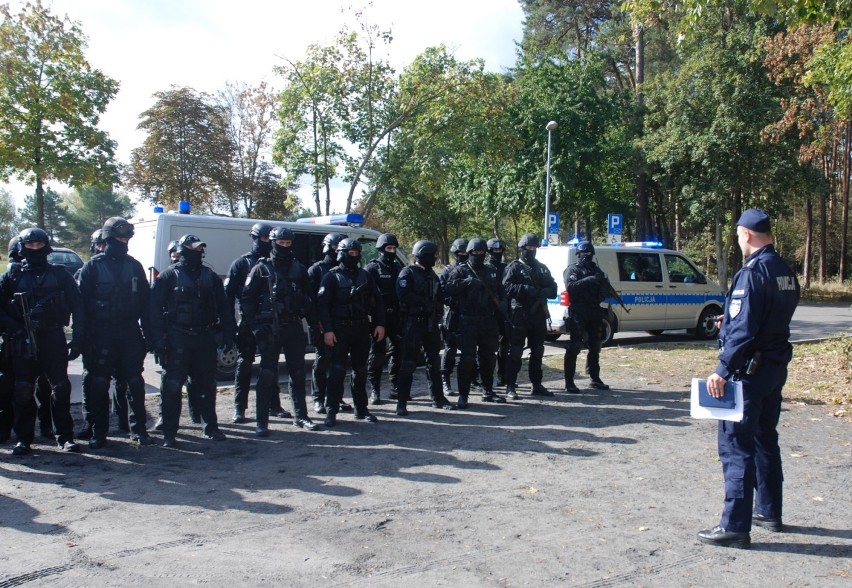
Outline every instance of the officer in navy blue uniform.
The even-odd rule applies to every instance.
[[[225,435],[219,430],[216,412],[216,391],[215,372],[217,349],[217,337],[221,337],[221,343],[229,347],[234,344],[235,330],[233,308],[228,307],[222,281],[214,271],[202,263],[205,245],[196,235],[188,234],[180,237],[178,251],[181,260],[161,273],[154,282],[151,293],[151,333],[154,350],[164,369],[161,381],[161,409],[165,447],[175,447],[181,409],[181,391],[189,376],[198,395],[198,409],[201,419],[203,435],[214,440],[225,440]]]
[[[580,390],[574,383],[577,357],[586,341],[589,349],[587,362],[591,381],[590,387],[601,390],[608,390],[609,386],[600,379],[600,363],[602,315],[603,311],[600,303],[607,297],[609,289],[607,277],[592,259],[596,251],[590,242],[581,242],[577,248],[578,262],[568,266],[563,273],[564,283],[571,303],[566,312],[566,321],[570,337],[570,344],[566,347],[563,363],[566,392],[579,394]]]
[[[546,300],[557,297],[557,285],[546,266],[535,259],[539,241],[536,235],[527,233],[518,242],[519,258],[508,265],[504,273],[503,283],[510,310],[511,336],[511,345],[507,373],[507,396],[512,399],[517,399],[516,384],[522,361],[522,355],[525,343],[530,347],[530,353],[528,364],[529,377],[532,385],[531,396],[554,396],[542,384],[542,361],[549,314]]]
[[[324,342],[323,335],[319,330],[319,325],[310,332],[311,342],[314,346],[316,351],[315,358],[312,368],[312,377],[311,381],[314,410],[319,414],[326,414],[326,391],[332,351]],[[337,246],[346,236],[340,233],[329,233],[323,238],[322,247],[323,259],[316,262],[308,269],[308,274],[312,282],[314,297],[318,293],[322,279],[328,271],[337,266]],[[341,399],[339,408],[343,411],[351,411],[352,407]]]
[[[386,233],[379,236],[376,246],[379,256],[368,263],[365,269],[372,277],[380,291],[385,311],[385,338],[379,341],[373,338],[368,363],[368,377],[371,387],[370,404],[377,405],[381,404],[381,379],[385,361],[389,357],[389,374],[391,386],[390,399],[396,399],[400,366],[401,338],[398,298],[396,292],[396,282],[403,265],[397,258],[398,240],[394,234]]]
[[[260,374],[257,384],[256,434],[261,437],[268,436],[269,403],[272,395],[277,394],[278,364],[280,352],[284,352],[289,378],[289,389],[295,425],[312,431],[319,427],[308,417],[305,396],[305,371],[304,362],[307,339],[301,322],[304,317],[312,328],[316,321],[312,286],[305,267],[296,259],[292,246],[295,238],[294,232],[286,227],[276,227],[268,234],[272,244],[271,259],[260,259],[249,274],[242,292],[241,319],[252,332],[261,353]]]
[[[440,282],[433,269],[436,262],[437,248],[434,242],[420,239],[412,249],[415,262],[402,270],[397,281],[397,289],[402,325],[402,341],[401,364],[396,412],[399,417],[408,415],[407,405],[409,401],[414,372],[420,355],[425,355],[430,394],[434,407],[449,410],[456,408],[444,395],[440,377],[440,350],[442,345],[439,324],[443,311],[443,295]]]
[[[381,341],[384,337],[385,314],[381,294],[371,275],[360,267],[362,246],[355,238],[347,238],[339,242],[337,249],[338,266],[332,269],[323,277],[318,294],[318,314],[325,345],[331,348],[331,365],[326,393],[327,413],[324,423],[328,426],[335,426],[343,393],[347,364],[351,362],[352,378],[352,391],[355,419],[374,423],[378,419],[368,411],[368,399],[366,391],[367,367],[371,338]]]
[[[51,251],[50,238],[42,229],[33,227],[22,230],[18,238],[18,251],[23,263],[11,265],[0,278],[0,323],[9,339],[14,367],[14,430],[17,442],[12,451],[14,455],[27,455],[34,438],[36,405],[33,400],[37,376],[44,374],[51,387],[50,403],[53,429],[58,444],[65,452],[79,452],[79,446],[73,442],[73,421],[70,411],[71,385],[67,375],[68,361],[79,357],[86,337],[86,324],[79,290],[70,273],[62,266],[50,264],[47,258]],[[68,323],[73,316],[73,335],[70,343],[66,343],[64,328]]]
[[[444,297],[445,310],[441,330],[444,348],[441,358],[441,376],[444,395],[457,395],[452,389],[451,381],[452,373],[455,368],[458,347],[455,335],[458,330],[458,312],[457,301],[447,293],[445,287],[451,271],[460,264],[466,262],[468,258],[467,248],[468,240],[464,238],[458,238],[451,243],[450,251],[454,258],[452,263],[442,268],[439,277]]]
[[[251,250],[233,261],[226,277],[224,285],[229,308],[238,307],[243,288],[248,276],[252,269],[260,259],[269,257],[272,247],[269,236],[273,228],[269,223],[255,223],[250,230],[252,242]],[[251,329],[240,320],[237,327],[236,343],[238,354],[237,368],[235,373],[234,414],[231,421],[238,424],[246,422],[245,413],[247,408],[251,382],[251,374],[256,352],[256,342]],[[271,393],[269,408],[278,416],[289,419],[292,415],[281,408],[278,396],[276,375],[275,380],[276,390]],[[277,361],[274,367],[277,374]]]
[[[510,347],[510,341],[507,324],[505,317],[498,315],[494,316],[498,323],[498,348],[496,364],[497,366],[497,384],[504,387],[506,383],[506,368]],[[505,244],[500,238],[492,238],[487,241],[488,253],[487,263],[491,265],[495,268],[502,287],[502,280],[505,272],[506,264],[503,260]]]
[[[127,384],[126,396],[130,408],[129,423],[131,439],[141,445],[149,445],[154,442],[147,433],[145,402],[145,385],[142,376],[143,364],[147,351],[143,330],[147,331],[148,321],[149,286],[144,269],[140,263],[128,254],[128,243],[134,232],[133,225],[122,217],[111,217],[104,223],[102,234],[106,244],[104,252],[91,258],[80,271],[79,283],[91,335],[83,351],[83,395],[84,415],[92,430],[89,446],[93,449],[101,448],[106,442],[109,425],[109,391],[111,377]]]
[[[737,422],[720,420],[718,426],[718,446],[725,482],[725,500],[720,522],[716,527],[698,533],[699,539],[705,543],[748,549],[750,545],[750,529],[753,524],[775,531],[782,531],[782,465],[777,429],[781,408],[782,392],[787,376],[787,366],[792,357],[789,325],[800,298],[800,289],[795,275],[774,249],[769,216],[760,209],[751,209],[744,211],[737,223],[738,242],[745,258],[744,266],[734,277],[726,299],[720,334],[719,361],[715,371],[707,379],[708,392],[715,397],[723,397],[726,381],[738,378],[742,383],[744,407],[743,421]]]
[[[459,264],[451,271],[445,287],[447,294],[456,300],[459,314],[455,340],[459,348],[458,383],[459,400],[456,407],[463,409],[468,407],[471,384],[478,366],[481,378],[483,402],[505,402],[504,398],[494,393],[493,388],[494,369],[498,342],[498,322],[495,316],[505,314],[504,292],[495,267],[485,263],[487,242],[480,238],[472,238],[465,249],[468,254],[467,261]]]

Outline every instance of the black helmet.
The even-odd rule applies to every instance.
[[[412,253],[415,258],[419,258],[425,255],[431,254],[433,256],[437,254],[437,247],[435,243],[431,241],[427,240],[421,240],[416,242],[412,250]]]
[[[179,246],[179,240],[175,240],[171,241],[168,248],[168,252],[171,253],[177,251]]]
[[[104,239],[120,237],[123,238],[131,238],[134,234],[134,226],[122,217],[111,217],[105,221],[102,230],[102,236]]]
[[[33,227],[22,230],[19,234],[17,239],[18,243],[18,251],[22,256],[25,243],[43,242],[46,246],[39,250],[46,255],[52,252],[52,248],[50,246],[50,236],[43,229],[36,227]]]
[[[253,239],[264,238],[268,238],[270,233],[273,229],[272,225],[265,223],[257,223],[252,226],[250,233]]]
[[[103,229],[97,229],[92,233],[91,238],[90,252],[94,254],[98,252],[96,247],[97,245],[105,243],[105,240],[103,236]]]
[[[268,234],[270,241],[284,240],[288,240],[293,241],[295,238],[295,233],[290,229],[286,227],[280,226],[272,229]]]
[[[362,245],[356,238],[345,238],[339,242],[337,246],[337,261],[339,262],[344,260],[348,256],[350,250],[354,250],[360,253],[362,250]]]
[[[186,250],[190,250],[197,249],[199,246],[196,246],[199,242],[201,247],[206,247],[206,243],[202,242],[200,238],[192,234],[188,234],[181,237],[178,241],[178,249],[180,253]]]
[[[537,236],[531,233],[523,234],[518,243],[518,248],[522,249],[528,246],[535,246],[537,249],[540,245],[540,242]]]
[[[345,235],[338,233],[328,233],[323,239],[322,245],[323,247],[322,252],[325,256],[331,254],[342,240],[346,239]]]
[[[589,242],[585,241],[579,244],[577,248],[577,252],[578,256],[587,255],[591,256],[595,254],[595,250],[593,245]]]
[[[504,249],[504,245],[503,241],[498,238],[493,238],[487,241],[487,247],[489,251],[494,252],[500,251],[501,253]]]
[[[467,249],[468,244],[468,240],[464,238],[459,238],[454,240],[450,248],[450,252],[454,254],[461,253],[465,253]]]
[[[488,248],[487,243],[484,239],[480,238],[472,238],[469,242],[466,248],[467,254],[475,251],[485,253]]]
[[[8,244],[8,248],[7,252],[10,259],[19,259],[18,250],[18,244],[19,240],[18,236],[13,236],[10,240]]]
[[[385,246],[390,245],[397,247],[399,247],[399,244],[396,235],[389,233],[385,233],[380,235],[376,243],[376,248],[379,250],[383,250]]]

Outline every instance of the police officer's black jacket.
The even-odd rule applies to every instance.
[[[354,323],[370,321],[372,327],[385,326],[385,312],[381,295],[373,279],[367,271],[361,268],[353,270],[346,269],[342,263],[323,276],[318,294],[317,304],[320,326],[323,333],[335,331],[337,327]]]
[[[87,321],[92,329],[103,327],[111,330],[117,327],[140,324],[147,334],[149,326],[149,300],[150,290],[145,271],[140,262],[128,254],[108,252],[94,255],[79,271],[77,278],[84,305]],[[94,336],[94,332],[89,333]]]
[[[182,260],[171,266],[158,276],[152,286],[150,301],[150,329],[152,341],[156,344],[163,341],[168,328],[173,326],[180,330],[198,332],[215,330],[221,332],[225,342],[233,340],[235,328],[233,306],[229,310],[222,281],[212,269],[204,265],[194,266]]]
[[[720,334],[719,364],[715,370],[717,374],[726,379],[743,368],[746,362],[760,351],[762,361],[787,364],[792,358],[792,347],[789,341],[790,332],[789,325],[800,298],[800,289],[796,276],[775,250],[773,245],[769,244],[750,255],[735,276],[726,297],[724,317]]]
[[[81,347],[86,335],[86,323],[81,296],[76,283],[70,273],[62,266],[48,263],[33,267],[25,261],[11,265],[0,278],[0,324],[5,332],[13,336],[21,334],[24,330],[24,317],[20,304],[15,302],[15,293],[25,293],[30,310],[30,317],[36,332],[60,328],[69,324],[69,320],[73,317],[73,340],[77,347]]]
[[[240,303],[243,288],[252,269],[263,256],[253,252],[247,252],[233,261],[229,269],[224,282],[224,287],[229,306],[233,308]]]
[[[470,261],[456,265],[450,273],[444,288],[446,293],[456,301],[458,311],[461,317],[489,317],[497,313],[505,313],[504,291],[496,268],[488,263],[477,269],[473,268]]]
[[[594,314],[599,312],[601,302],[608,296],[608,288],[605,274],[593,261],[589,260],[569,265],[563,272],[563,278],[570,302],[571,312],[592,318]]]
[[[299,261],[294,259],[286,264],[262,257],[250,271],[243,287],[240,305],[241,320],[254,331],[266,324],[270,324],[277,317],[279,323],[307,318],[308,324],[313,326],[316,322],[313,285],[304,266]]]
[[[413,264],[406,267],[401,271],[397,281],[397,294],[403,319],[410,317],[427,322],[429,328],[436,328],[443,312],[443,293],[439,278],[432,269],[427,269]]]
[[[318,292],[321,285],[322,279],[332,268],[337,267],[336,251],[334,255],[326,255],[323,259],[312,264],[308,270],[308,274],[312,282],[314,295]]]
[[[371,260],[364,269],[370,274],[377,286],[381,294],[384,308],[388,319],[399,316],[399,302],[396,290],[396,283],[399,275],[404,266],[395,258],[390,264],[379,258]]]
[[[506,267],[503,279],[503,285],[512,313],[523,311],[529,313],[529,318],[546,318],[549,314],[547,307],[547,299],[557,297],[557,286],[548,268],[536,259],[530,265],[516,259]]]

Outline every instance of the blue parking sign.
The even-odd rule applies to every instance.
[[[608,214],[608,227],[607,234],[623,234],[623,214]]]
[[[557,212],[551,212],[548,216],[548,234],[559,234],[559,228],[560,214]]]

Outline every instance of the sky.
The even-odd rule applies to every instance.
[[[200,92],[214,93],[224,88],[226,82],[258,83],[262,80],[280,88],[281,80],[272,70],[277,65],[302,58],[309,43],[330,44],[345,23],[354,29],[358,27],[351,12],[343,13],[341,9],[348,6],[363,7],[367,4],[318,0],[43,0],[53,13],[78,22],[89,41],[86,55],[90,64],[120,82],[120,90],[102,118],[101,125],[118,144],[117,156],[120,162],[129,162],[130,152],[144,141],[144,134],[136,130],[139,114],[154,104],[153,93],[166,90],[172,85],[189,86]],[[517,0],[432,0],[428,2],[409,2],[402,0],[374,0],[366,10],[368,21],[393,32],[388,58],[398,71],[426,48],[443,43],[461,60],[483,58],[489,71],[503,72],[515,63],[516,43],[522,36],[523,13]],[[15,196],[18,206],[33,188],[17,183],[6,186]],[[345,201],[344,189],[333,196],[333,206],[341,208]],[[23,3],[17,0],[9,3],[14,14]],[[61,192],[67,187],[53,186]]]

